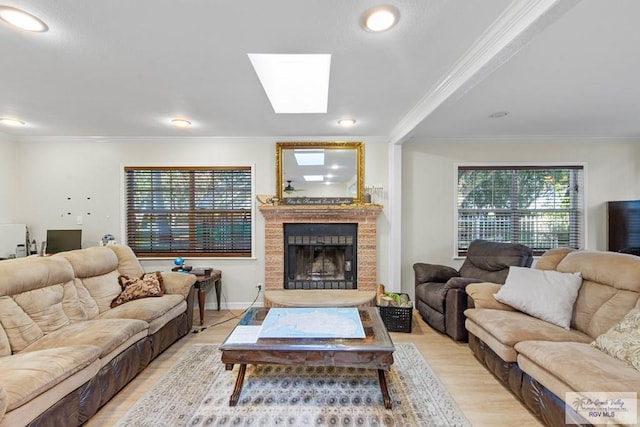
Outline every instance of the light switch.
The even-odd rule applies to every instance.
[[[83,221],[83,219],[81,215],[78,215],[76,219],[77,226],[78,225],[82,225]]]

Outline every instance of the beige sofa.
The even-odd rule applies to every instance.
[[[500,289],[499,285],[487,283],[469,285],[467,291],[475,307],[465,311],[467,328],[470,336],[469,344],[476,357],[517,396],[524,401],[528,408],[548,425],[556,426],[565,425],[565,408],[572,422],[582,425],[590,424],[574,411],[571,402],[564,402],[566,392],[586,393],[591,392],[640,392],[640,372],[629,364],[611,356],[590,344],[620,321],[629,311],[639,306],[640,290],[640,257],[610,252],[575,251],[568,249],[557,249],[545,253],[538,261],[534,268],[569,273],[581,272],[582,281],[573,309],[568,330],[513,309],[496,301],[493,295]]]
[[[167,347],[190,331],[192,324],[194,275],[162,272],[165,295],[133,300],[111,309],[111,303],[122,291],[117,278],[122,274],[137,278],[143,275],[144,271],[130,248],[122,245],[110,245],[67,252],[48,257],[32,257],[0,262],[0,426],[45,425],[67,426],[80,425],[88,419]]]

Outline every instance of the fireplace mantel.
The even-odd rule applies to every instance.
[[[354,217],[369,218],[376,218],[382,210],[384,206],[375,204],[351,205],[276,205],[262,204],[259,209],[265,219],[294,217],[295,218],[314,218],[319,215],[322,219],[336,217],[341,219]]]
[[[377,240],[376,235],[378,215],[382,212],[383,206],[375,204],[351,205],[272,205],[264,204],[258,208],[265,219],[265,290],[282,290],[284,285],[284,223],[358,223],[357,237],[358,243],[357,256],[358,270],[357,291],[375,291],[377,283]]]

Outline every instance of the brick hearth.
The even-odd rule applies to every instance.
[[[263,205],[258,208],[265,219],[265,291],[283,290],[284,284],[284,223],[358,223],[357,240],[357,290],[371,292],[376,290],[377,224],[377,217],[382,210],[382,205],[360,205],[356,206],[326,205],[317,206],[311,205]]]

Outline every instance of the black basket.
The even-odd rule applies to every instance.
[[[379,306],[380,315],[388,331],[393,332],[405,332],[410,333],[412,330],[412,319],[413,307],[403,307],[383,306]]]

